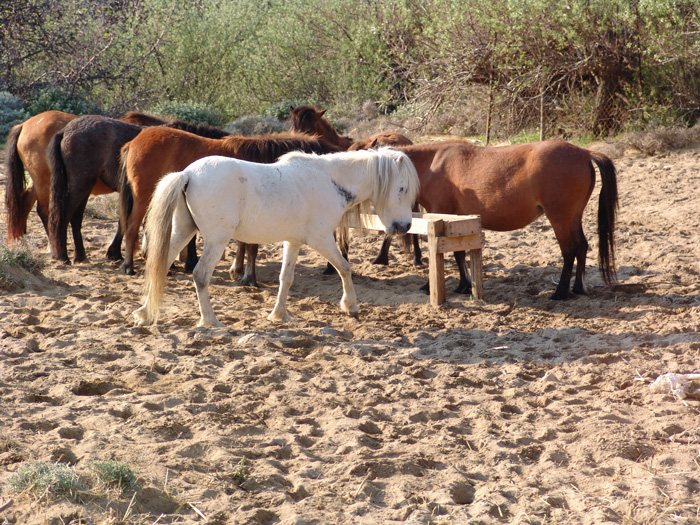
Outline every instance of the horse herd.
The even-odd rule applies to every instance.
[[[199,326],[218,325],[207,290],[214,268],[231,238],[239,242],[230,275],[247,285],[256,285],[255,264],[258,243],[285,242],[277,302],[269,318],[278,321],[287,319],[286,300],[300,246],[307,244],[324,256],[340,275],[343,287],[341,310],[353,316],[358,311],[344,242],[339,251],[333,234],[347,215],[371,204],[388,232],[375,263],[387,264],[391,236],[409,231],[412,210],[419,206],[429,213],[480,215],[484,229],[503,231],[522,229],[544,213],[551,224],[565,261],[553,299],[568,299],[574,260],[576,264],[573,294],[586,294],[584,275],[588,244],[583,231],[582,216],[594,189],[597,165],[602,181],[598,207],[599,267],[605,284],[615,283],[614,230],[618,199],[615,166],[606,155],[557,140],[496,147],[477,146],[463,139],[415,144],[399,133],[382,132],[360,141],[340,136],[321,112],[310,106],[291,108],[290,131],[253,137],[231,135],[221,129],[131,112],[120,120],[92,115],[80,117],[56,111],[43,112],[12,128],[6,144],[6,206],[8,221],[7,244],[13,244],[26,233],[27,219],[34,204],[48,234],[50,257],[68,263],[67,236],[70,223],[74,242],[74,263],[87,259],[80,229],[89,195],[119,192],[119,221],[106,257],[121,260],[122,235],[125,247],[122,271],[132,276],[140,228],[145,219],[147,301],[134,313],[137,323],[154,323],[161,305],[167,271],[179,252],[187,247],[186,270],[193,270],[201,315]],[[461,279],[456,292],[467,293],[471,287],[464,251],[454,253]],[[193,239],[199,230],[204,249],[198,263]],[[414,261],[421,264],[420,246],[413,235]]]

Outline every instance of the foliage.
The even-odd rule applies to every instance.
[[[89,467],[97,476],[99,482],[109,487],[118,489],[124,492],[129,491],[135,491],[139,489],[136,477],[129,465],[115,460],[97,461],[91,463]]]
[[[309,101],[291,100],[286,99],[280,102],[276,102],[270,105],[262,111],[263,116],[271,116],[281,121],[284,121],[289,119],[291,115],[291,108],[303,105],[309,105]]]
[[[251,136],[269,133],[276,133],[285,131],[284,123],[275,117],[269,116],[264,117],[246,116],[237,119],[225,126],[225,130],[231,134]]]
[[[24,108],[21,100],[8,92],[0,91],[0,143],[4,141],[11,128],[27,119],[30,116]]]
[[[98,105],[93,102],[83,94],[77,93],[72,93],[58,86],[49,85],[40,89],[33,93],[28,108],[29,114],[34,115],[50,110],[55,110],[78,115],[97,114],[101,114],[102,112]]]
[[[14,493],[29,491],[41,498],[45,497],[49,499],[64,496],[73,496],[84,488],[73,468],[61,463],[35,462],[21,466],[15,474],[8,479],[7,486],[9,492]]]
[[[506,137],[542,127],[546,135],[585,133],[604,135],[657,125],[693,125],[700,116],[700,6],[686,0],[579,0],[495,0],[486,3],[475,0],[273,0],[199,0],[193,3],[164,0],[26,0],[0,12],[0,86],[25,100],[44,99],[42,110],[53,104],[67,109],[65,98],[38,97],[48,85],[83,100],[93,100],[109,114],[176,101],[195,101],[220,116],[222,123],[246,114],[286,118],[286,101],[309,101],[344,116],[369,100],[381,114],[409,114],[422,129],[476,130]]]
[[[167,101],[158,104],[149,110],[149,113],[160,115],[198,124],[204,124],[221,128],[224,124],[224,118],[218,111],[203,103],[193,102],[183,102]]]
[[[29,249],[25,247],[15,248],[9,248],[5,246],[0,246],[0,288],[9,288],[18,284],[11,274],[11,269],[16,268],[20,268],[30,273],[35,274],[39,273],[45,264],[44,259],[35,257]]]

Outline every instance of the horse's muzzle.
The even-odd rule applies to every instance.
[[[391,225],[387,233],[394,235],[394,234],[399,235],[403,235],[407,233],[411,226],[411,221],[405,222],[400,222],[394,221]]]

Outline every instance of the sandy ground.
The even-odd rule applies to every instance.
[[[90,262],[68,267],[49,261],[40,278],[25,278],[25,287],[0,294],[0,485],[27,462],[61,460],[72,465],[88,487],[73,497],[50,498],[0,491],[0,523],[202,523],[367,524],[392,523],[644,524],[700,522],[700,401],[652,392],[648,382],[667,372],[700,373],[700,233],[700,146],[650,158],[631,151],[615,156],[621,198],[616,240],[620,287],[604,289],[596,264],[596,215],[599,180],[583,224],[591,244],[587,276],[591,296],[558,303],[548,300],[560,273],[561,255],[545,218],[518,232],[487,233],[484,254],[485,299],[478,301],[451,293],[457,282],[455,263],[447,263],[448,302],[434,309],[419,289],[427,276],[427,264],[417,269],[394,247],[389,268],[370,265],[381,239],[371,233],[352,244],[351,260],[361,309],[359,321],[342,316],[338,307],[341,291],[338,277],[320,275],[325,262],[309,250],[303,250],[289,302],[292,322],[275,326],[265,319],[274,304],[281,247],[262,247],[258,270],[260,290],[234,285],[227,271],[234,245],[217,268],[211,291],[214,308],[226,329],[195,329],[199,315],[192,279],[177,269],[169,280],[165,311],[156,327],[135,327],[130,314],[140,303],[143,261],[137,259],[137,277],[123,276],[104,254],[115,224],[111,217],[86,217],[84,229]],[[91,485],[89,463],[108,458],[125,462],[137,473],[140,490],[121,494]],[[46,235],[33,212],[28,239],[38,254],[46,250]]]

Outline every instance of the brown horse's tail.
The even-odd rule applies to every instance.
[[[26,187],[25,170],[17,148],[17,144],[19,136],[22,130],[22,123],[13,127],[7,137],[6,146],[5,172],[6,176],[5,201],[8,225],[7,240],[8,245],[24,235],[26,224],[22,224],[23,211],[22,208],[22,194]]]
[[[616,169],[611,159],[601,153],[592,151],[591,156],[592,161],[598,166],[601,175],[602,185],[599,197],[598,218],[599,252],[599,263],[604,282],[609,285],[617,282],[615,259],[614,234],[616,215],[618,204],[618,195]]]
[[[66,209],[69,191],[68,186],[68,179],[67,172],[61,150],[61,144],[64,134],[62,130],[54,135],[50,142],[47,152],[47,159],[51,172],[50,199],[48,215],[48,232],[51,243],[57,248],[59,244],[59,233],[66,228],[68,219]]]
[[[126,222],[132,211],[134,201],[132,188],[127,176],[126,163],[129,150],[129,142],[121,148],[119,175],[119,185],[118,189],[119,193],[119,218],[122,231],[126,233]]]

